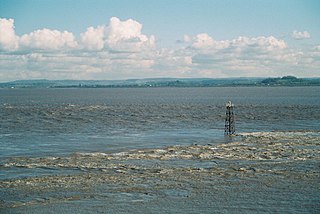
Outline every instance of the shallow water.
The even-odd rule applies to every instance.
[[[283,212],[296,213],[316,213],[320,211],[319,166],[320,152],[320,102],[319,87],[284,88],[182,88],[128,89],[68,89],[0,90],[0,141],[2,148],[0,152],[0,211],[4,213],[72,213],[76,212],[81,213],[210,213],[214,212],[231,213]],[[236,124],[237,135],[230,137],[223,136],[224,118],[224,103],[231,99],[235,104]]]
[[[69,154],[74,152],[115,151],[133,148],[146,148],[158,146],[199,144],[224,142],[223,134],[225,109],[224,105],[229,99],[235,103],[236,125],[236,131],[241,132],[284,130],[319,130],[320,107],[320,87],[314,87],[248,88],[158,88],[126,89],[0,89],[0,142],[3,149],[0,152],[0,157],[23,156],[41,156],[57,154]]]

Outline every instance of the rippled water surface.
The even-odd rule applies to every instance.
[[[306,213],[319,211],[319,175],[320,87],[235,87],[229,88],[176,88],[78,89],[0,89],[0,211],[7,213],[45,213],[57,211],[71,214],[75,209],[80,213],[112,212],[117,213],[140,213],[144,211],[150,213],[212,213],[216,209],[220,212],[277,212]],[[224,136],[225,103],[231,99],[235,105],[236,125],[237,136],[229,137]]]

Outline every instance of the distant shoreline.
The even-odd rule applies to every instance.
[[[292,76],[283,76],[285,77],[273,78],[230,78],[220,79],[198,78],[165,78],[143,79],[114,80],[48,80],[44,79],[38,80],[20,80],[2,83],[0,83],[0,88],[154,88],[173,87],[177,88],[192,87],[284,87],[282,86],[290,87],[313,86],[320,86],[320,78],[299,78]]]

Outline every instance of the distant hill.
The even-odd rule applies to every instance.
[[[319,79],[319,78],[308,79],[293,77],[295,76],[285,76],[281,78],[268,78],[261,81],[261,85],[274,86],[304,86],[315,85],[319,85],[320,80]]]
[[[247,86],[320,86],[320,78],[299,78],[292,76],[283,76],[285,77],[273,78],[223,78],[219,79],[201,78],[159,78],[139,79],[117,80],[48,80],[44,79],[34,80],[20,80],[2,83],[0,83],[0,88],[108,88],[131,87],[214,87]]]

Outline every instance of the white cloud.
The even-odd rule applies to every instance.
[[[94,51],[100,51],[102,50],[120,52],[138,52],[153,49],[156,47],[154,35],[148,36],[142,33],[142,24],[134,20],[130,19],[123,21],[115,17],[112,17],[108,25],[104,25],[96,27],[89,27],[86,32],[82,33],[80,36],[80,43],[76,41],[75,37],[71,32],[46,29],[37,30],[28,34],[25,34],[20,37],[15,34],[14,27],[14,19],[0,19],[0,27],[1,31],[0,38],[0,46],[1,50],[8,51],[22,50],[27,51],[41,50],[54,51],[63,51],[84,49]]]
[[[305,31],[302,32],[298,31],[295,30],[294,32],[293,30],[292,37],[293,38],[298,40],[307,39],[311,37],[309,32]]]
[[[14,25],[14,19],[0,19],[0,50],[10,52],[18,50],[22,50],[29,51],[37,49],[38,50],[56,50],[63,51],[71,49],[77,48],[78,45],[73,34],[67,31],[59,32],[61,31],[47,29],[37,30],[28,34],[25,34],[20,37],[15,34]]]
[[[134,52],[149,49],[155,48],[155,38],[153,35],[149,37],[141,33],[142,28],[142,24],[134,20],[130,19],[123,21],[115,17],[111,17],[110,21],[108,26],[89,27],[86,32],[82,33],[81,36],[82,43],[85,48],[91,50],[100,50],[104,49],[113,51],[128,52]]]
[[[138,22],[131,19],[125,21],[121,21],[115,17],[111,17],[109,25],[106,29],[106,33],[107,37],[106,40],[107,44],[111,50],[122,51],[139,51],[155,47],[155,36],[150,36],[149,38],[145,35],[141,33],[142,28],[142,24],[138,23]]]
[[[59,32],[61,31],[46,29],[46,28],[41,30],[37,30],[28,34],[21,36],[20,41],[20,45],[25,48],[28,49],[54,50],[63,50],[76,48],[78,44],[77,43],[73,34],[67,31]]]
[[[188,56],[192,57],[192,65],[186,65],[194,73],[208,77],[255,76],[277,76],[286,75],[288,71],[293,74],[300,76],[316,76],[318,71],[315,68],[319,61],[316,56],[316,54],[306,48],[304,51],[294,49],[288,46],[284,40],[272,36],[246,37],[240,37],[230,40],[215,40],[207,34],[199,34],[192,38],[189,44],[188,48],[175,53],[175,55]]]
[[[103,49],[104,45],[104,26],[98,26],[97,28],[91,27],[88,28],[86,32],[81,34],[81,39],[82,43],[86,49],[91,50],[99,50]]]
[[[239,51],[247,49],[259,49],[265,51],[271,51],[284,49],[287,46],[284,40],[280,40],[272,36],[266,37],[260,36],[262,37],[251,37],[253,38],[245,37],[238,37],[237,39],[229,40],[221,40],[219,41],[215,40],[207,34],[204,33],[196,35],[192,40],[189,40],[192,42],[191,47],[195,49],[206,49],[217,50],[232,49],[236,49]]]
[[[266,51],[272,51],[285,49],[287,46],[284,40],[281,40],[276,38],[272,36],[267,37],[261,36],[259,37],[254,37],[250,38],[246,37],[239,37],[238,39],[234,40],[231,41],[231,45],[235,47],[244,48],[250,48],[254,49],[254,48]]]
[[[11,51],[11,50],[15,50],[18,48],[19,42],[19,38],[15,35],[14,24],[14,20],[12,19],[6,19],[0,18],[0,50]]]
[[[197,34],[197,35],[191,39],[191,37],[185,35],[184,37],[184,41],[188,41],[191,42],[191,47],[195,49],[204,49],[202,50],[209,49],[213,50],[216,49],[222,49],[226,48],[230,46],[230,41],[227,40],[223,41],[224,40],[218,41],[213,39],[212,37],[205,33]],[[188,40],[185,39],[188,38]]]
[[[195,36],[193,40],[192,47],[198,49],[203,49],[212,47],[214,43],[214,41],[208,34],[204,33],[200,34],[199,34]]]
[[[144,42],[148,40],[147,36],[141,34],[142,24],[138,23],[138,22],[131,19],[125,21],[121,21],[117,18],[113,16],[110,20],[109,26],[106,29],[107,38],[107,42],[112,45],[112,44],[116,44],[120,42],[127,41],[134,41],[132,42],[139,41]]]

